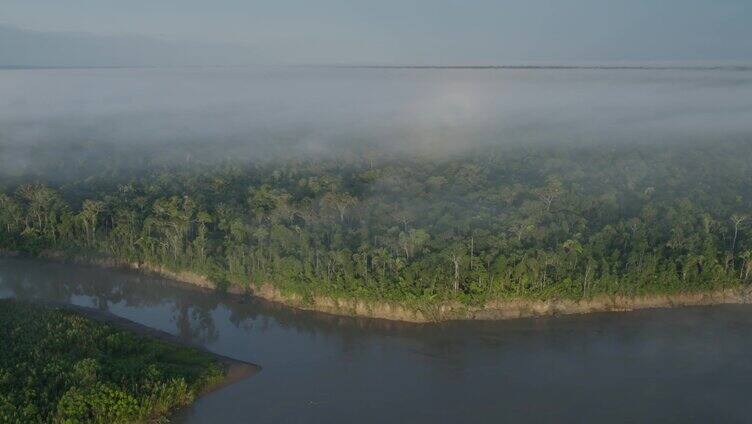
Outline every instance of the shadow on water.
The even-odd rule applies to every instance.
[[[84,303],[91,307],[110,312],[112,307],[131,309],[170,308],[178,337],[197,343],[209,344],[217,340],[218,332],[211,312],[221,307],[227,309],[229,322],[239,328],[263,330],[273,324],[283,328],[294,328],[297,332],[322,333],[357,331],[388,332],[416,329],[421,325],[384,320],[339,316],[322,313],[292,309],[283,305],[250,296],[246,297],[203,289],[136,271],[123,269],[107,269],[23,258],[0,258],[0,295],[77,304]]]
[[[564,422],[599,421],[628,422],[641,421],[749,421],[747,394],[752,376],[752,306],[735,305],[529,319],[498,322],[455,322],[423,325],[336,316],[287,308],[261,300],[207,292],[132,271],[109,270],[25,259],[0,259],[0,296],[69,303],[96,308],[169,333],[217,353],[263,366],[264,372],[202,398],[178,418],[186,422],[468,422],[507,421]]]

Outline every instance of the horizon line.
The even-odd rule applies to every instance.
[[[752,64],[723,64],[719,61],[714,64],[709,63],[704,65],[674,64],[653,65],[647,64],[637,64],[633,65],[621,64],[594,64],[590,65],[566,64],[552,64],[548,65],[536,64],[505,64],[465,65],[437,65],[399,64],[314,64],[247,64],[243,65],[229,64],[203,65],[49,65],[0,65],[0,70],[16,70],[91,69],[154,69],[185,68],[242,68],[265,67],[296,68],[323,68],[346,69],[386,69],[447,70],[692,70],[707,71],[716,70],[739,71],[752,71]]]

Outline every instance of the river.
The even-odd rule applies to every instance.
[[[57,301],[98,308],[204,346],[217,353],[261,365],[261,373],[203,397],[175,419],[184,423],[373,422],[703,422],[749,422],[749,391],[752,374],[752,305],[698,307],[489,322],[453,322],[423,325],[341,317],[292,309],[261,300],[205,292],[163,279],[123,270],[111,270],[17,258],[0,258],[0,296]]]

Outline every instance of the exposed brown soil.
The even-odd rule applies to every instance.
[[[286,294],[270,283],[258,285],[250,285],[247,289],[232,285],[226,290],[232,294],[251,295],[267,300],[300,309],[317,311],[336,315],[353,316],[419,323],[453,320],[493,320],[568,314],[576,314],[685,306],[752,303],[752,291],[747,287],[700,292],[636,296],[599,296],[575,301],[564,299],[540,300],[527,299],[491,301],[481,306],[469,306],[456,302],[449,302],[424,310],[386,302],[367,301],[352,299],[337,299],[325,296],[316,296],[308,300],[294,294]],[[143,263],[131,263],[108,259],[93,259],[82,257],[72,257],[62,252],[46,251],[39,256],[48,259],[112,268],[129,268],[156,274],[177,281],[206,289],[215,289],[214,285],[207,277],[191,272],[174,272],[164,267]],[[0,251],[1,254],[13,253]]]
[[[553,300],[543,301],[529,300],[499,301],[489,302],[485,306],[468,310],[471,319],[499,319],[566,314],[580,314],[596,312],[621,311],[675,307],[682,306],[694,306],[720,304],[740,304],[752,302],[752,293],[747,287],[703,292],[694,292],[638,296],[598,296],[593,298],[576,301],[572,300]]]

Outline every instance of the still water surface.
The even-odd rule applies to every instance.
[[[53,300],[95,307],[197,343],[217,353],[259,364],[264,369],[253,377],[201,398],[177,420],[190,423],[355,422],[746,422],[750,420],[749,391],[752,386],[752,306],[717,306],[491,322],[458,322],[430,325],[412,325],[373,320],[347,318],[294,310],[255,299],[243,299],[193,290],[163,279],[127,271],[116,271],[22,259],[0,259],[0,297]]]

